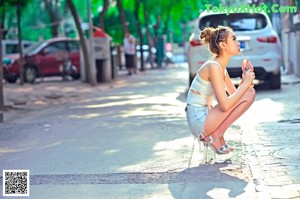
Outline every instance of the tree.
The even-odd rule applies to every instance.
[[[151,65],[151,68],[154,68],[154,60],[153,56],[152,49],[155,45],[153,40],[153,36],[152,38],[149,26],[149,15],[147,7],[147,2],[149,1],[143,1],[144,6],[143,7],[144,16],[145,22],[146,34],[148,42],[149,49],[148,49],[150,65]]]
[[[66,2],[73,16],[76,26],[80,38],[80,42],[82,49],[86,71],[88,81],[93,87],[96,83],[93,77],[92,78],[91,69],[91,64],[89,58],[87,47],[84,36],[79,19],[76,9],[72,1],[73,0],[66,0]]]
[[[58,37],[59,35],[59,31],[58,31],[60,24],[61,18],[59,10],[59,3],[61,2],[50,0],[43,0],[45,4],[46,10],[48,11],[51,24],[52,36],[53,37]]]
[[[0,19],[0,25],[1,23],[0,30],[0,61],[1,59],[0,66],[0,110],[4,110],[4,102],[3,85],[3,65],[2,58],[3,60],[2,53],[2,42],[4,31],[4,27],[1,25],[5,24],[3,23],[4,19],[4,14],[3,14],[1,18]],[[0,13],[4,13],[4,8],[4,4],[1,0],[0,5]]]
[[[135,3],[135,12],[136,24],[138,31],[139,38],[140,54],[140,59],[141,69],[139,70],[143,71],[145,70],[144,65],[143,48],[142,49],[143,43],[143,35],[141,27],[141,25],[139,17],[139,9],[141,1],[140,0],[136,0]]]
[[[21,20],[21,9],[22,5],[21,2],[18,2],[17,5],[17,18],[18,34],[18,46],[20,57],[20,76],[19,74],[20,78],[20,85],[23,85],[24,81],[24,64],[23,51],[21,43],[22,41],[22,37]]]
[[[103,0],[103,8],[101,12],[99,12],[99,20],[100,26],[99,24],[100,28],[102,28],[104,30],[105,30],[104,17],[105,14],[108,8],[109,3],[108,0]]]
[[[3,36],[2,34],[2,39],[6,38],[5,37],[5,29],[4,25],[5,21],[5,13],[6,11],[5,6],[3,1],[0,1],[0,31],[1,29]]]
[[[24,65],[23,67],[24,62],[22,44],[21,46],[22,38],[21,20],[21,9],[25,7],[32,0],[6,0],[6,3],[11,6],[16,7],[17,20],[18,38],[18,46],[20,57],[20,64],[19,62],[20,68],[20,85],[23,85],[24,81]]]
[[[170,0],[168,1],[170,2],[165,1],[166,3],[166,10],[165,15],[166,13],[166,18],[164,22],[165,22],[164,27],[163,33],[166,34],[167,34],[169,30],[169,26],[171,15],[172,10],[178,2],[178,0],[175,4],[174,6],[174,2]]]
[[[123,33],[128,32],[128,30],[126,18],[123,8],[122,1],[120,0],[115,0],[117,1],[117,5],[119,13],[119,17],[121,22],[121,26],[123,31]]]

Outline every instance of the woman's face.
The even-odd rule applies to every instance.
[[[238,55],[240,52],[240,43],[237,39],[236,36],[233,31],[229,30],[228,31],[228,36],[226,42],[226,52],[231,55]]]

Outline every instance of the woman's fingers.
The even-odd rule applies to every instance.
[[[251,69],[249,68],[254,69],[253,65],[250,60],[246,59],[244,59],[242,63],[242,71],[245,72],[247,71],[245,70]]]
[[[249,78],[253,80],[254,80],[255,76],[255,74],[253,68],[249,68],[246,72],[245,74],[247,78]]]
[[[248,62],[247,65],[248,63],[248,68],[250,68],[254,69],[253,65],[249,60]]]

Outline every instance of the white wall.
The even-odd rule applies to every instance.
[[[300,53],[300,31],[297,31],[295,35],[295,41],[294,45],[296,46],[295,49],[295,56],[296,54],[294,61],[295,65],[294,66],[294,74],[299,77],[300,77],[300,58],[299,53],[300,55],[299,51]]]

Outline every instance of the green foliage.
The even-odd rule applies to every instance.
[[[33,0],[5,0],[5,3],[11,6],[17,6],[15,5],[25,6],[30,2]]]
[[[207,3],[217,5],[221,2],[217,0],[150,0],[140,0],[141,4],[138,12],[143,34],[146,34],[144,11],[144,6],[149,14],[149,24],[148,24],[151,34],[154,35],[154,25],[157,24],[158,17],[162,18],[159,28],[157,29],[157,33],[162,33],[167,35],[169,42],[172,37],[173,42],[181,43],[188,38],[183,35],[189,35],[192,30],[188,23],[199,16],[199,11],[204,10],[204,5]],[[36,41],[40,39],[47,39],[52,37],[51,30],[51,22],[43,0],[5,0],[7,8],[6,10],[5,27],[9,29],[9,34],[7,35],[11,38],[16,37],[14,31],[16,27],[16,12],[15,3],[22,2],[22,9],[21,24],[23,31],[22,39],[32,40]],[[110,35],[111,35],[115,43],[123,43],[123,38],[124,34],[122,31],[119,15],[115,0],[109,0],[110,4],[104,18],[105,24],[105,31]],[[134,36],[138,38],[136,24],[136,20],[134,16],[135,0],[122,0],[122,3],[128,24],[128,29]],[[62,18],[61,21],[68,21],[67,27],[68,31],[67,36],[75,37],[76,32],[73,20],[65,5],[65,0],[55,1],[60,3],[56,13]],[[83,22],[88,22],[88,15],[87,0],[72,0],[80,17]],[[99,26],[99,13],[103,4],[103,0],[91,0],[91,5],[94,25]],[[145,42],[147,42],[147,37],[145,37]]]

